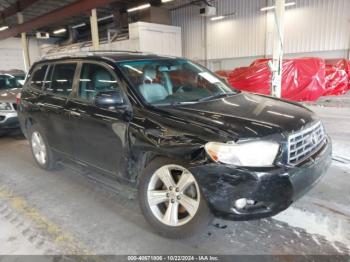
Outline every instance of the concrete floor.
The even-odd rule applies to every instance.
[[[350,109],[344,108],[312,106],[312,109],[319,113],[334,142],[334,161],[328,173],[316,187],[287,210],[272,218],[246,222],[233,222],[216,219],[203,233],[190,239],[180,241],[165,239],[153,233],[140,212],[136,200],[131,199],[123,192],[116,194],[86,178],[69,168],[54,172],[47,172],[38,168],[32,158],[27,141],[20,137],[8,137],[0,138],[0,254],[170,254],[314,254],[350,254]]]

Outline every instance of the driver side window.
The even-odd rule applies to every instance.
[[[84,63],[82,67],[81,73],[79,81],[78,98],[89,102],[93,102],[97,94],[101,92],[116,91],[120,89],[118,82],[115,78],[107,69],[100,65],[96,64]]]

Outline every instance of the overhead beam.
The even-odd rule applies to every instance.
[[[84,13],[88,12],[92,9],[107,5],[117,0],[81,0],[61,8],[60,8],[41,16],[34,19],[0,32],[0,40],[15,36],[23,32],[27,32],[35,30],[45,26],[57,23],[64,20],[64,19]]]
[[[0,20],[4,20],[9,17],[16,15],[19,12],[21,12],[33,4],[39,1],[40,0],[18,0],[18,1],[0,12]]]

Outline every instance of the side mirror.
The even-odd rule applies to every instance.
[[[120,91],[114,90],[116,91],[108,91],[100,92],[96,95],[95,100],[95,105],[100,108],[113,110],[114,109],[122,107],[126,104],[124,104],[124,99],[122,94]]]

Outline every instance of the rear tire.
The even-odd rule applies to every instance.
[[[31,149],[34,159],[39,166],[40,167],[45,170],[53,170],[57,167],[56,162],[56,158],[50,147],[47,142],[47,141],[45,137],[38,127],[35,124],[31,129],[29,135],[29,140]]]
[[[145,169],[140,179],[139,184],[138,198],[141,209],[146,219],[158,234],[164,237],[178,239],[189,237],[203,231],[207,228],[213,217],[209,209],[197,182],[194,176],[186,169],[184,164],[164,157],[160,157],[151,161]],[[169,179],[169,173],[172,178]]]

